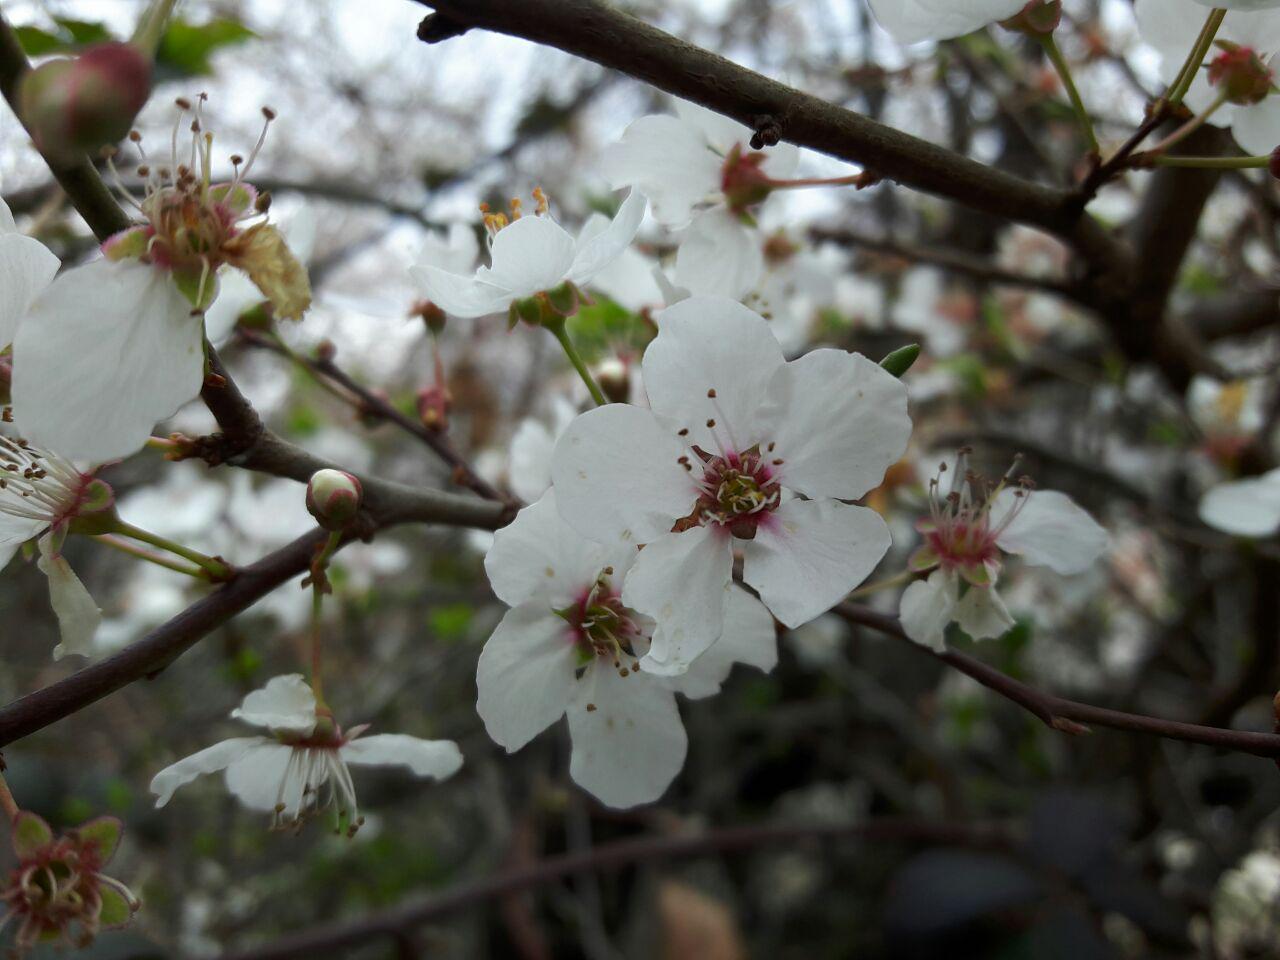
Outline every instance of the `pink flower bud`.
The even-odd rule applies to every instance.
[[[331,531],[341,531],[347,529],[356,518],[362,502],[362,486],[359,480],[351,474],[335,469],[323,469],[313,474],[307,486],[306,503],[308,510],[320,526]]]
[[[1057,29],[1061,19],[1061,0],[1031,0],[1016,14],[1000,22],[1000,26],[1012,31],[1023,33],[1029,36],[1043,36],[1051,34]]]
[[[1247,105],[1259,102],[1271,92],[1273,77],[1272,72],[1252,48],[1223,41],[1217,41],[1222,51],[1208,65],[1208,77],[1210,84],[1225,93],[1228,102]]]
[[[47,157],[60,161],[70,161],[80,155],[123,139],[129,132],[135,118],[150,95],[152,63],[138,48],[126,43],[111,42],[91,46],[74,58],[58,58],[40,65],[22,77],[19,94],[20,113],[37,146]]]

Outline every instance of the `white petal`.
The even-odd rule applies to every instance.
[[[23,543],[34,537],[48,526],[48,521],[40,519],[29,519],[11,516],[0,511],[0,571],[4,568]]]
[[[758,229],[745,224],[725,207],[720,206],[699,213],[680,237],[675,269],[675,282],[693,295],[723,296],[735,300],[742,299],[759,284],[764,268],[763,240]]]
[[[635,312],[661,305],[665,303],[663,292],[653,274],[657,268],[655,260],[632,247],[627,247],[619,257],[597,274],[590,285],[593,290],[601,292],[628,310]]]
[[[654,411],[670,418],[679,427],[690,429],[688,440],[714,455],[722,445],[734,445],[740,453],[765,438],[759,435],[761,424],[758,411],[769,384],[784,361],[782,350],[767,321],[738,302],[720,297],[690,297],[656,314],[660,334],[649,344],[642,362],[642,377]],[[706,426],[708,419],[717,422],[714,431]],[[707,395],[712,388],[716,393],[714,400]]]
[[[544,425],[532,419],[526,419],[519,424],[511,444],[509,477],[512,491],[525,502],[534,502],[551,486],[551,459],[555,439]]]
[[[577,650],[566,622],[546,607],[536,603],[527,603],[508,611],[485,645],[477,665],[477,709],[491,738],[510,752],[518,750],[561,717],[572,698],[576,684]]]
[[[900,619],[904,630],[912,640],[940,652],[945,649],[945,632],[948,625],[954,618],[957,601],[958,586],[954,576],[938,568],[925,580],[916,580],[903,593],[900,604]]]
[[[12,213],[6,202],[0,197],[0,235],[16,233],[17,229]]]
[[[19,322],[36,296],[53,280],[60,266],[58,258],[39,241],[19,234],[0,233],[0,351],[12,343]]]
[[[468,274],[474,270],[479,254],[479,248],[474,231],[465,224],[457,222],[450,225],[447,235],[443,237],[435,231],[430,232],[424,241],[415,261],[416,266],[433,266],[454,274]]]
[[[728,676],[734,663],[746,664],[769,673],[777,663],[777,641],[774,620],[762,603],[742,588],[735,586],[730,592],[725,609],[723,633],[707,651],[695,659],[684,674],[670,678],[669,682],[674,689],[692,699],[707,697],[719,692],[721,686]]]
[[[1207,492],[1200,502],[1199,513],[1205,523],[1219,530],[1235,535],[1253,537],[1265,537],[1275,533],[1280,526],[1280,469],[1275,469],[1260,477],[1220,484]]]
[[[1280,6],[1280,0],[1194,0],[1202,7],[1217,8],[1231,10],[1254,11],[1275,9]]]
[[[131,454],[144,444],[156,422],[167,418],[199,392],[203,379],[202,324],[166,273],[148,265],[99,260],[62,274],[39,296],[20,325],[14,343],[15,366],[12,391],[16,416],[30,439],[69,458],[100,462]]]
[[[601,155],[600,168],[612,187],[632,186],[649,198],[654,218],[666,227],[682,227],[689,222],[695,205],[719,189],[722,161],[710,148],[699,130],[675,117],[663,115],[641,117],[630,125],[619,142],[606,148]]]
[[[670,531],[676,519],[688,515],[698,494],[689,475],[677,461],[687,450],[677,439],[675,429],[664,426],[651,412],[632,405],[612,404],[585,412],[572,421],[556,444],[552,462],[552,477],[560,513],[582,535],[597,542],[645,544]]]
[[[485,557],[485,568],[494,592],[504,603],[514,607],[537,597],[544,609],[561,608],[580,598],[612,560],[611,552],[601,545],[586,540],[562,518],[557,507],[556,491],[552,488],[536,503],[522,509],[512,523],[496,532],[493,544]],[[625,571],[618,571],[616,583],[620,584]]]
[[[507,289],[482,280],[473,275],[462,275],[453,273],[432,265],[419,265],[411,268],[410,273],[419,284],[426,298],[452,316],[463,318],[478,317],[505,311],[515,298]]]
[[[47,576],[51,603],[59,624],[61,642],[54,648],[53,655],[56,660],[68,655],[90,656],[93,652],[93,637],[101,621],[101,612],[92,597],[64,558],[54,550],[50,534],[39,540],[40,556],[37,562],[38,568]]]
[[[971,586],[955,607],[954,618],[961,628],[975,640],[997,638],[1013,627],[1015,622],[994,587],[981,587]]]
[[[796,499],[784,503],[771,515],[770,522],[759,525],[754,539],[745,544],[744,580],[755,589],[776,618],[789,627],[795,628],[829,610],[873,571],[892,542],[887,525],[875,510],[824,499],[808,501]]]
[[[624,200],[615,216],[603,230],[597,229],[581,236],[575,246],[575,253],[567,278],[576,284],[586,284],[627,249],[634,238],[644,217],[647,204],[643,194],[633,189]]]
[[[886,470],[903,456],[913,427],[907,411],[907,388],[901,381],[862,355],[831,349],[818,349],[784,365],[773,377],[761,415],[769,424],[769,438],[777,444],[771,455],[784,461],[778,469],[782,484],[811,497],[859,498],[882,482]]]
[[[676,99],[674,104],[677,115],[682,122],[699,131],[702,139],[721,155],[727,154],[735,145],[747,150],[753,133],[748,127],[729,117],[691,101]]]
[[[573,744],[570,771],[573,780],[610,807],[623,808],[658,800],[682,767],[687,750],[687,737],[671,690],[657,680],[636,672],[623,679],[611,668],[599,665],[588,671],[590,689],[584,689],[567,715]],[[596,709],[585,709],[590,702]]]
[[[315,695],[301,674],[290,674],[274,677],[262,688],[247,695],[240,706],[231,712],[231,717],[253,725],[264,727],[276,731],[306,735],[313,731],[317,723]]]
[[[573,237],[549,216],[524,216],[498,231],[491,245],[491,268],[480,268],[476,278],[510,291],[516,299],[559,286],[567,277],[574,260],[576,245]]]
[[[872,11],[881,27],[903,43],[913,43],[925,40],[938,40],[958,37],[1010,16],[1025,6],[1025,0],[869,0]]]
[[[157,797],[156,808],[165,806],[176,790],[202,775],[225,769],[253,746],[263,744],[274,744],[269,740],[259,737],[229,739],[210,746],[165,768],[155,775],[150,784],[150,791]]]
[[[1273,94],[1255,104],[1237,107],[1233,116],[1232,133],[1237,142],[1246,153],[1257,155],[1270,154],[1280,143],[1280,96]]]
[[[456,743],[444,740],[430,741],[403,734],[383,734],[360,738],[350,742],[339,750],[340,757],[346,763],[363,765],[404,766],[417,776],[443,780],[453,775],[462,765],[463,757]]]
[[[227,788],[242,803],[251,809],[264,812],[274,812],[278,803],[285,804],[284,814],[296,818],[307,801],[300,781],[304,771],[301,763],[309,752],[303,748],[296,748],[265,738],[255,738],[245,750],[226,766],[225,781]],[[315,771],[309,786],[318,789],[328,777],[327,769]],[[293,789],[285,789],[287,777]]]
[[[1049,567],[1059,574],[1068,575],[1083,572],[1107,549],[1109,538],[1107,532],[1084,510],[1077,505],[1066,495],[1058,491],[1038,490],[1025,495],[1026,500],[1013,520],[997,538],[997,545],[1006,552],[1019,555],[1029,564]],[[992,506],[990,522],[997,527],[1020,500],[1015,489],[1008,488],[1001,492]]]
[[[246,274],[237,269],[227,268],[220,273],[218,293],[214,301],[206,310],[204,320],[206,337],[216,346],[232,333],[240,316],[247,310],[264,302],[266,298]]]
[[[669,533],[651,542],[643,549],[627,577],[621,596],[625,605],[654,619],[657,625],[649,652],[641,661],[642,670],[660,674],[680,674],[722,634],[725,608],[732,578],[732,556],[731,539],[727,531],[715,526],[701,526],[678,533]]]

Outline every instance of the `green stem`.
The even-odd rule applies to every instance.
[[[176,4],[176,0],[153,0],[149,8],[139,20],[131,41],[137,47],[150,57],[154,57],[171,15]]]
[[[1069,65],[1060,50],[1052,34],[1039,35],[1040,43],[1062,82],[1069,100],[1092,152],[1100,154],[1100,148],[1090,115],[1075,84]]]
[[[206,571],[198,567],[190,566],[136,546],[128,542],[108,534],[94,536],[92,539],[137,558],[154,564],[207,582],[209,578]]]
[[[321,618],[325,586],[327,579],[325,572],[330,559],[342,540],[342,532],[331,532],[328,539],[312,565],[312,606],[310,640],[310,684],[319,708],[327,709],[323,693],[323,648]]]
[[[1214,169],[1236,169],[1265,168],[1269,166],[1271,158],[1268,154],[1257,156],[1230,157],[1192,156],[1157,156],[1153,161],[1156,165],[1174,167],[1192,167]]]
[[[1176,106],[1182,102],[1207,54],[1226,13],[1224,9],[1214,8],[1209,14],[1194,45],[1167,95],[1167,101],[1172,106]]]
[[[559,318],[556,322],[544,324],[561,345],[568,359],[583,381],[596,404],[600,406],[607,405],[609,402],[595,381],[584,361],[573,345],[567,333],[564,318]]]
[[[117,519],[114,527],[113,532],[167,551],[190,561],[203,570],[215,581],[226,581],[232,577],[232,568],[223,561],[212,558],[168,539]]]
[[[1149,149],[1148,153],[1160,153],[1179,142],[1203,125],[1227,100],[1227,92],[1223,90],[1203,112],[1192,118]]]

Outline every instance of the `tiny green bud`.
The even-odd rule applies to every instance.
[[[919,356],[921,351],[920,344],[911,344],[893,351],[880,361],[880,366],[897,378],[901,378],[911,367]]]
[[[325,468],[313,474],[307,486],[306,505],[308,510],[320,526],[331,531],[343,531],[349,527],[357,515],[362,502],[362,485],[355,476],[340,470]]]

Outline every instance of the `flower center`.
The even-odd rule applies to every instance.
[[[500,230],[519,219],[524,215],[522,198],[516,197],[510,200],[509,205],[510,213],[498,212],[493,212],[488,203],[481,203],[480,208],[484,226],[491,241]],[[532,191],[532,196],[535,202],[535,215],[547,215],[549,211],[549,200],[544,191],[539,187],[535,187]]]
[[[649,638],[647,632],[640,627],[638,615],[622,604],[620,595],[612,586],[613,567],[606,567],[591,587],[567,611],[560,611],[562,617],[569,623],[573,641],[579,652],[579,667],[583,668],[594,661],[607,660],[624,677],[638,669],[638,661]]]
[[[109,506],[113,499],[109,487],[89,474],[82,474],[71,464],[52,454],[34,447],[24,440],[0,436],[0,513],[23,519],[44,521],[54,525],[67,522],[84,513],[95,512]]]

